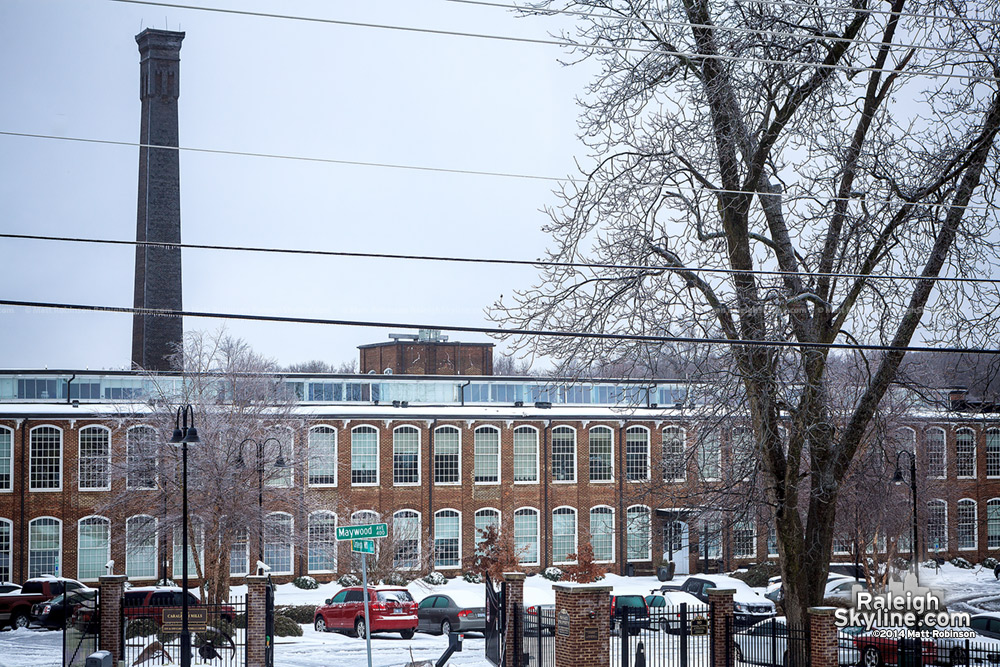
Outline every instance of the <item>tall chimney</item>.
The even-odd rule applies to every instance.
[[[137,228],[136,241],[180,243],[180,187],[178,141],[179,52],[185,33],[147,28],[136,37],[140,55],[140,84],[141,118]],[[179,248],[150,247],[139,245],[136,249],[134,304],[136,308],[182,310],[181,252]],[[133,318],[132,344],[132,366],[149,370],[169,370],[168,356],[178,350],[183,341],[182,318],[135,314]]]

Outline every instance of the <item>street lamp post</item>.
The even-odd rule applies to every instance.
[[[264,542],[263,535],[263,492],[264,452],[267,442],[274,441],[279,445],[279,455],[275,463],[275,467],[282,468],[287,467],[280,451],[281,443],[277,438],[269,437],[262,441],[249,437],[240,442],[239,453],[236,465],[241,468],[245,466],[243,455],[243,445],[250,443],[256,447],[256,455],[258,479],[258,560],[264,562],[263,546]]]
[[[917,499],[916,473],[915,454],[907,450],[900,450],[897,454],[895,470],[892,481],[895,485],[899,485],[903,483],[904,479],[900,465],[900,457],[905,454],[910,458],[910,484],[912,500],[912,531],[911,554],[911,563],[919,586],[918,543],[918,522]]]
[[[191,641],[188,615],[189,609],[188,600],[189,592],[188,569],[188,496],[187,459],[188,444],[197,444],[201,442],[194,424],[194,413],[192,405],[188,404],[182,407],[178,407],[175,419],[175,428],[170,442],[174,444],[180,444],[182,451],[182,627],[180,637],[180,667],[190,667],[191,661]],[[188,426],[188,418],[190,414],[191,426]]]

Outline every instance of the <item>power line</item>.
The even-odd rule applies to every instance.
[[[246,16],[327,24],[443,36],[464,37],[497,41],[526,43],[553,46],[597,52],[606,52],[610,51],[671,56],[694,59],[710,59],[728,62],[753,62],[762,64],[783,65],[845,71],[855,74],[862,72],[882,72],[890,75],[894,70],[875,67],[856,67],[818,62],[807,62],[765,58],[749,58],[720,54],[709,55],[668,49],[653,49],[580,43],[564,40],[518,37],[415,27],[273,13],[200,6],[149,0],[107,0],[112,2]],[[998,80],[997,76],[982,76],[949,72],[908,70],[897,73],[897,76],[916,76],[977,81]]]
[[[592,268],[639,271],[667,271],[734,275],[794,276],[812,278],[845,278],[869,280],[926,280],[941,282],[1000,284],[1000,279],[988,278],[968,278],[943,276],[927,277],[917,275],[895,274],[872,275],[868,274],[795,272],[762,269],[743,271],[732,269],[696,267],[691,268],[662,265],[635,265],[593,262],[565,262],[546,260],[531,260],[425,255],[281,248],[208,244],[174,243],[58,236],[31,234],[0,233],[0,238],[97,244],[151,247],[169,249],[189,249],[230,251],[372,259],[409,260],[460,263],[525,266],[536,267]]]
[[[588,179],[570,176],[562,177],[499,171],[476,170],[395,163],[376,162],[306,156],[181,146],[165,146],[124,141],[9,131],[0,131],[0,136],[5,136],[143,148],[153,148],[207,154],[214,154],[342,165],[442,173],[544,181],[559,183],[567,182],[581,184],[587,183]],[[898,204],[899,201],[861,195],[844,197],[832,196],[821,197],[814,194],[790,196],[787,192],[777,193],[767,191],[735,190],[720,188],[703,187],[698,191],[719,194],[747,194],[781,196],[783,202],[800,201],[863,201],[867,203]],[[962,206],[944,202],[919,202],[919,206],[925,208],[947,207],[968,210],[993,211],[994,206],[969,204]],[[640,183],[634,187],[662,187],[663,183]]]
[[[418,324],[410,323],[262,315],[108,306],[0,299],[1,306],[115,313],[163,317],[182,317],[340,326],[352,327],[408,329],[412,330],[427,329],[465,333],[477,333],[501,336],[528,336],[620,340],[659,343],[720,344],[733,346],[835,349],[875,351],[897,351],[1000,355],[1000,350],[987,349],[919,346],[899,346],[867,344],[821,343],[801,343],[792,341],[732,340],[721,338],[700,338],[680,336],[664,336],[547,330],[432,324]]]

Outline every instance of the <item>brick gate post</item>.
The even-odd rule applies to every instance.
[[[265,650],[266,639],[265,635],[266,615],[266,588],[267,576],[250,575],[245,578],[248,588],[246,603],[247,622],[246,629],[247,659],[247,667],[265,667]]]
[[[522,650],[521,637],[515,637],[514,627],[518,628],[523,636],[523,626],[520,625],[523,600],[523,587],[526,574],[519,572],[504,572],[503,576],[506,586],[505,612],[507,620],[507,630],[504,641],[504,662],[503,667],[514,667],[519,659],[515,652]],[[519,616],[515,622],[515,614]]]
[[[595,584],[558,583],[552,585],[555,592],[556,629],[555,646],[555,667],[610,667],[610,594],[613,588],[609,585]]]
[[[128,577],[124,575],[106,575],[99,578],[100,596],[99,600],[100,608],[100,626],[99,649],[110,651],[113,663],[118,665],[118,661],[123,659],[122,634],[122,609],[124,590],[124,585]]]
[[[809,647],[811,667],[838,667],[839,662],[837,629],[834,623],[836,607],[812,607],[807,610],[809,625],[809,634],[810,642]]]
[[[736,590],[730,589],[721,590],[713,588],[708,590],[711,639],[711,651],[712,667],[727,667],[727,643],[729,639],[727,631],[727,625],[731,631],[734,617],[733,598]]]

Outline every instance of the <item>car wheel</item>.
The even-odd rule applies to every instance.
[[[367,627],[365,621],[363,617],[359,617],[356,621],[354,627],[356,636],[360,638],[365,638],[367,635]]]
[[[23,612],[16,612],[12,617],[10,622],[12,627],[15,629],[27,628],[30,624],[30,617]]]
[[[316,632],[327,632],[328,630],[324,618],[321,616],[317,616],[314,623],[314,627]]]
[[[444,619],[441,624],[441,631],[442,635],[449,635],[452,631],[452,627],[451,623],[448,619]]]
[[[862,667],[882,667],[883,663],[882,657],[880,652],[875,646],[867,646],[863,651],[861,661]]]
[[[968,655],[963,647],[953,647],[950,653],[950,665],[954,667],[958,665],[966,665],[968,662]]]
[[[400,633],[402,639],[410,639],[414,636],[415,630],[413,629],[409,629],[405,630],[401,630]]]

